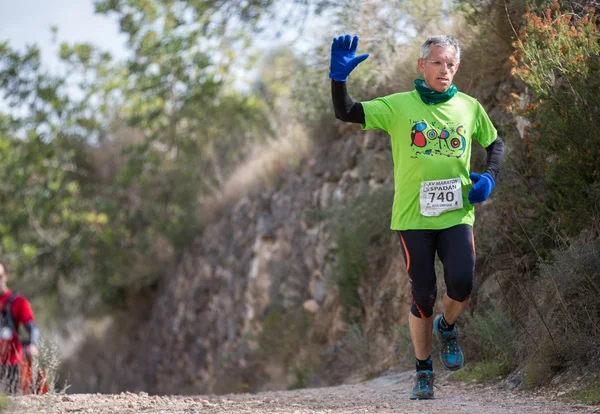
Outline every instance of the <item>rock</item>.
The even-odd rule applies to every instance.
[[[271,216],[267,214],[261,214],[258,219],[257,226],[257,237],[262,238],[272,238],[274,235],[274,226],[273,221]]]
[[[366,182],[368,181],[361,180],[359,185],[358,194],[356,195],[362,195],[366,194],[370,191],[369,184]]]
[[[491,275],[485,279],[481,285],[477,290],[477,297],[479,301],[484,302],[490,298],[492,298],[501,291],[500,286],[497,281],[499,279],[493,275]]]
[[[344,146],[341,159],[342,158],[344,169],[347,170],[354,168],[357,162],[356,156],[358,151],[358,148],[355,140],[351,139],[347,140]]]
[[[511,390],[513,390],[520,389],[523,383],[523,373],[519,371],[516,371],[509,375],[507,379],[505,380],[503,384],[504,388]]]
[[[321,278],[322,279],[316,279],[314,282],[314,292],[313,296],[317,303],[322,304],[324,301],[326,297],[327,293],[327,285],[326,281]]]
[[[318,177],[322,177],[326,180],[331,181],[338,181],[342,174],[346,170],[344,163],[340,154],[343,153],[343,148],[344,142],[340,141],[335,143],[333,147],[329,148],[324,148],[315,155],[315,163],[312,169],[313,174]],[[349,150],[349,155],[350,157],[351,150]]]
[[[359,182],[360,184],[359,174],[358,170],[354,169],[354,170],[347,171],[343,174],[336,191],[340,193],[341,197],[338,198],[340,199],[344,197],[354,196],[358,195],[360,188]]]
[[[319,205],[322,209],[326,209],[330,207],[331,203],[332,195],[336,188],[335,183],[327,182],[322,186],[319,198]]]
[[[320,307],[316,300],[312,299],[308,300],[303,303],[303,308],[310,313],[315,314],[318,312]]]
[[[374,155],[373,159],[374,163],[372,167],[373,169],[372,173],[372,177],[376,182],[381,183],[385,181],[387,177],[393,174],[393,165],[390,153],[386,152],[379,152]]]
[[[325,263],[327,256],[329,252],[329,248],[327,246],[324,242],[320,242],[317,246],[315,250],[315,261],[318,267],[318,268],[322,268]]]
[[[363,150],[367,149],[371,149],[375,148],[377,144],[381,137],[376,134],[375,131],[367,131],[364,135],[363,146]]]

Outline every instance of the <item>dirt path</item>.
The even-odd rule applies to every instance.
[[[11,398],[11,407],[7,411],[21,414],[56,414],[77,413],[81,414],[118,413],[188,414],[197,413],[299,414],[414,413],[442,413],[446,414],[457,413],[482,414],[507,413],[600,413],[600,406],[589,406],[559,401],[554,394],[542,395],[506,391],[494,386],[485,386],[481,384],[467,384],[441,379],[437,381],[436,399],[432,401],[410,401],[407,396],[411,385],[412,371],[400,374],[382,377],[363,384],[323,388],[236,395],[179,397],[171,396],[150,396],[145,393],[122,393],[117,395],[84,394],[44,396],[23,396]]]

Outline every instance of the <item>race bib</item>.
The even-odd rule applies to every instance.
[[[462,189],[461,178],[452,178],[452,179],[429,181],[421,182],[420,199],[421,214],[425,216],[438,216],[446,212],[463,208]]]

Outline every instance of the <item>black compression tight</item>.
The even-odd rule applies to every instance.
[[[466,224],[462,224],[442,230],[410,230],[398,231],[406,264],[411,286],[412,300],[411,313],[418,318],[427,318],[432,316],[437,293],[435,266],[435,254],[437,253],[444,267],[444,277],[448,295],[451,299],[462,302],[468,299],[472,290],[474,278],[475,256],[475,250],[472,226]]]

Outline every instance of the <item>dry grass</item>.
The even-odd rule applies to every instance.
[[[292,123],[281,132],[278,139],[270,140],[266,144],[256,147],[243,163],[239,165],[228,179],[220,192],[204,199],[201,203],[206,208],[205,212],[210,212],[209,216],[234,203],[243,198],[249,193],[260,186],[269,186],[274,184],[281,174],[288,170],[297,168],[302,160],[312,150],[312,143],[302,125],[296,123]]]
[[[42,401],[47,411],[53,408],[58,394],[64,394],[68,388],[66,382],[62,389],[57,389],[58,376],[57,371],[61,361],[61,355],[56,343],[46,338],[42,337],[38,347],[39,351],[38,356],[33,359],[31,370],[33,374],[32,377],[31,390],[43,389],[42,384],[38,381],[44,381],[47,385],[47,392],[40,401]],[[9,412],[11,413],[22,412],[22,406],[11,401],[11,397],[18,397],[29,393],[24,393],[20,385],[16,391],[13,385],[7,377],[0,379],[0,412]],[[38,377],[37,372],[44,372],[44,377]],[[37,391],[32,391],[31,393],[37,393]]]

